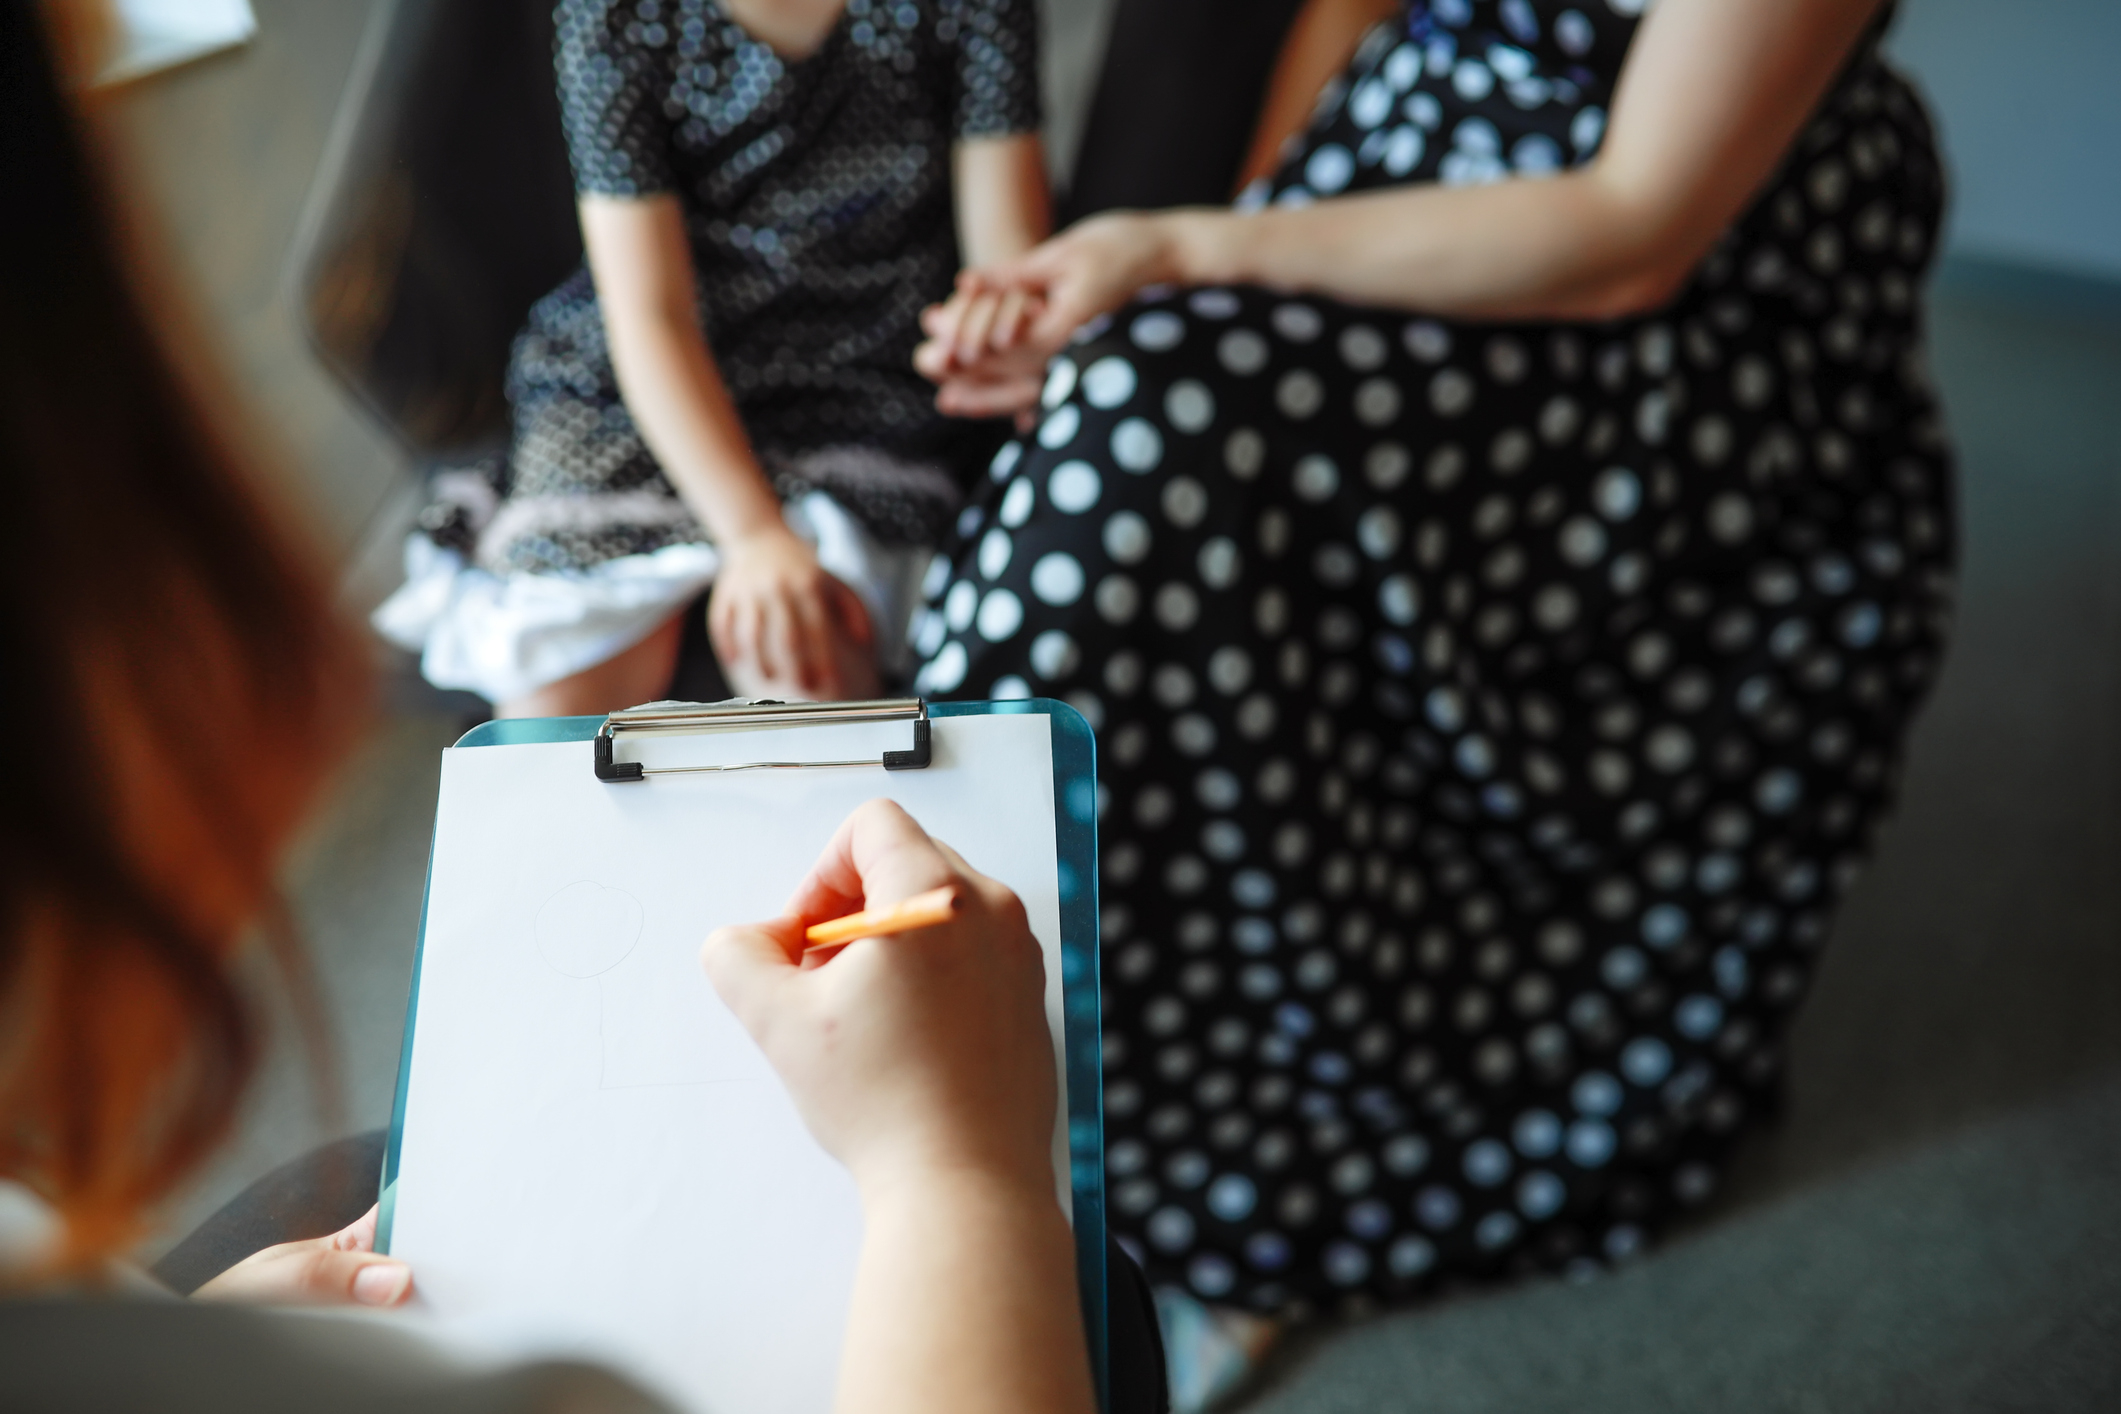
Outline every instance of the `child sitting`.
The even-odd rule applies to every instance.
[[[1047,234],[1049,219],[1039,140],[1035,4],[1026,0],[565,0],[556,9],[556,66],[587,255],[585,266],[533,308],[508,370],[515,431],[507,454],[441,476],[407,552],[409,581],[375,616],[386,637],[421,652],[429,681],[486,695],[503,715],[598,713],[664,695],[675,669],[686,609],[712,583],[707,627],[729,682],[746,695],[817,698],[867,696],[904,663],[903,628],[920,572],[958,505],[958,468],[978,457],[982,427],[945,420],[911,362],[922,307],[948,294],[956,269],[1018,255]]]

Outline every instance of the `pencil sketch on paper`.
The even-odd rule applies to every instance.
[[[546,901],[536,917],[535,932],[539,952],[550,966],[568,977],[587,978],[605,973],[625,959],[639,938],[644,916],[640,902],[630,894],[586,879],[567,885]]]
[[[587,879],[562,887],[539,909],[534,927],[537,952],[555,971],[596,988],[599,1041],[598,1090],[715,1083],[757,1076],[762,1064],[753,1048],[730,1031],[734,1023],[714,997],[692,948],[640,946],[645,926],[644,907],[631,893]]]

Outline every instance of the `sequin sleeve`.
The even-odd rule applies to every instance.
[[[996,136],[1035,131],[1041,120],[1038,12],[1035,0],[946,0],[942,10],[958,46],[958,91],[953,131],[958,138]]]
[[[671,123],[664,106],[668,90],[667,73],[676,40],[668,13],[674,6],[654,0],[561,0],[555,10],[555,63],[564,127],[579,192],[640,197],[672,190],[676,184],[671,162]]]

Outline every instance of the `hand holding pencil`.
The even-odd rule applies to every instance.
[[[858,809],[836,834],[779,919],[718,930],[703,946],[703,962],[713,984],[780,1074],[814,1136],[852,1170],[858,1184],[908,1191],[943,1174],[976,1173],[1052,1197],[1051,1142],[1057,1096],[1052,1038],[1046,1023],[1044,960],[1017,896],[929,836],[898,805],[878,800]],[[925,930],[900,942],[889,934]]]

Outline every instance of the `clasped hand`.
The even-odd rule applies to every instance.
[[[960,273],[952,298],[922,311],[922,329],[928,337],[915,352],[915,368],[938,385],[937,408],[948,415],[966,417],[1016,416],[1023,430],[1038,399],[1047,362],[1086,321],[1120,307],[1144,287],[1172,280],[1177,273],[1173,222],[1161,215],[1117,211],[1082,221],[1014,260]]]

